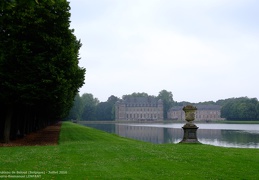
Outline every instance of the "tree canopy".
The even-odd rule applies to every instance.
[[[221,116],[229,120],[258,120],[259,118],[259,103],[257,99],[255,98],[239,97],[241,98],[233,98],[227,99],[222,107],[221,112]]]
[[[173,96],[172,92],[165,90],[161,90],[157,96],[151,96],[144,92],[140,93],[139,92],[135,92],[131,94],[123,95],[122,98],[124,100],[128,98],[141,97],[153,97],[159,100],[160,98],[163,102],[164,115],[164,119],[167,119],[167,113],[170,108],[174,106],[185,106],[189,104],[198,105],[217,105],[221,106],[221,117],[230,120],[259,120],[259,101],[255,98],[242,97],[236,98],[222,99],[215,102],[213,101],[208,101],[196,103],[186,102],[188,101],[177,102],[173,100]],[[113,95],[109,97],[107,101],[103,102],[99,102],[97,98],[96,98],[91,94],[85,94],[81,97],[76,97],[73,109],[72,107],[73,113],[75,107],[82,102],[83,96],[88,96],[87,101],[84,101],[83,105],[74,112],[80,113],[80,109],[83,109],[80,116],[71,115],[67,119],[74,119],[71,117],[79,117],[78,120],[115,120],[114,113],[114,106],[117,101],[121,99]]]
[[[101,102],[91,94],[86,93],[81,96],[77,97],[76,97],[74,101],[74,105],[70,112],[69,116],[65,119],[73,119],[76,117],[77,120],[97,120],[108,121],[115,120],[115,103],[119,100],[121,100],[119,98],[113,95],[110,96],[107,101],[103,102]],[[131,97],[152,97],[157,99],[158,101],[159,99],[163,100],[164,105],[164,114],[168,114],[166,112],[171,108],[174,101],[173,100],[173,96],[171,92],[170,91],[162,90],[159,94],[158,96],[151,96],[144,92],[141,93],[137,92],[130,94],[121,96],[124,100]],[[78,104],[82,104],[79,107]]]
[[[134,93],[126,95],[123,95],[122,98],[123,99],[125,100],[126,98],[131,97],[149,97],[149,95],[148,94],[144,92],[141,93],[137,92],[139,93],[134,92]]]
[[[174,102],[173,97],[173,96],[172,92],[165,90],[161,90],[163,91],[160,91],[158,96],[157,97],[157,98],[162,100],[163,102],[163,113],[164,119],[167,119],[167,114],[168,110],[172,107]]]
[[[70,29],[69,12],[70,8],[69,3],[65,0],[18,1],[5,1],[1,3],[0,20],[1,18],[0,35],[0,91],[1,89],[0,100],[2,105],[6,110],[5,117],[5,121],[0,123],[5,125],[5,141],[9,140],[8,134],[13,134],[17,131],[23,131],[23,126],[31,126],[26,124],[45,124],[47,124],[38,119],[45,119],[46,122],[53,121],[59,118],[66,116],[72,104],[74,97],[84,82],[85,69],[78,67],[79,56],[78,56],[81,45],[80,41],[76,39],[72,29]],[[12,117],[15,112],[33,114],[33,119],[27,115],[16,117]],[[28,116],[30,120],[20,118]],[[7,128],[11,129],[10,133]]]
[[[84,93],[82,96],[78,95],[76,96],[74,101],[74,105],[71,109],[69,115],[66,119],[80,120],[89,121],[97,121],[95,120],[110,121],[115,120],[115,116],[114,107],[115,103],[119,100],[119,98],[113,95],[109,97],[107,101],[103,102],[99,102],[99,100],[89,93]]]

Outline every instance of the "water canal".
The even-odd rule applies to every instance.
[[[247,148],[259,148],[259,124],[219,124],[205,123],[203,124],[196,124],[199,128],[197,132],[198,139],[201,143],[213,145],[218,146],[228,147]],[[165,143],[177,143],[181,141],[183,137],[183,132],[182,127],[185,123],[159,124],[126,124],[116,123],[114,124],[84,124],[84,125],[91,127],[111,133],[114,133],[120,136],[134,139],[149,142],[158,144]]]

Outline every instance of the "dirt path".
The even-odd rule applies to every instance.
[[[58,123],[47,127],[46,128],[33,133],[31,133],[27,135],[23,138],[12,141],[11,142],[7,144],[3,143],[0,143],[0,147],[14,146],[38,146],[53,145],[57,145],[58,143],[59,135],[61,127],[61,122]]]

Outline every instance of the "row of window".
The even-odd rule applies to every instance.
[[[129,119],[157,119],[159,115],[157,114],[128,114],[125,116]]]
[[[126,104],[126,107],[156,107],[159,105],[155,104]]]
[[[196,111],[196,115],[202,114],[206,114],[204,115],[209,114],[216,114],[220,115],[220,111]],[[184,114],[184,112],[174,111],[170,113],[174,115],[179,114]]]
[[[220,118],[220,115],[197,115],[196,114],[195,119],[216,119]],[[181,118],[181,115],[177,116],[179,115],[173,115],[170,117],[174,119],[175,118],[179,119],[180,118],[184,119],[185,118],[183,114]]]
[[[162,108],[127,108],[126,111],[128,112],[132,111],[131,112],[146,111],[162,111]]]
[[[209,119],[213,119],[220,118],[220,116],[216,115],[197,115],[196,118],[199,119],[207,119],[205,118]]]
[[[196,114],[220,114],[220,111],[196,111]]]

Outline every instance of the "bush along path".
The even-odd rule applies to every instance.
[[[21,138],[14,140],[7,144],[8,143],[0,143],[0,147],[3,146],[38,146],[53,145],[57,145],[58,143],[59,136],[62,122],[58,122],[58,123],[48,126],[45,128],[36,132],[31,133]]]

